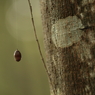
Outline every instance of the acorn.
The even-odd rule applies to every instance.
[[[15,60],[18,62],[21,60],[21,54],[19,50],[16,50],[14,53]]]

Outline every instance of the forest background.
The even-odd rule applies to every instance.
[[[29,9],[28,0],[0,0],[0,95],[49,95],[49,88],[47,76],[41,59],[39,53],[35,38],[31,21],[30,11]],[[42,26],[41,17],[39,0],[31,0],[32,5],[33,9],[33,13],[35,22],[35,24],[37,31],[38,38],[40,42],[42,50],[42,51],[44,54],[43,38]],[[14,59],[13,54],[16,49],[20,50],[20,51],[22,54],[22,58],[20,62],[16,62]]]

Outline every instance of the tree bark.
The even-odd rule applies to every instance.
[[[42,19],[44,34],[44,40],[46,55],[46,66],[47,68],[50,86],[51,95],[95,95],[95,0],[40,0],[41,8]]]

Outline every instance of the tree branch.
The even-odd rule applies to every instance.
[[[29,6],[30,7],[31,19],[33,26],[35,36],[38,47],[41,58],[43,63],[46,70],[47,72],[47,66],[46,68],[44,57],[43,57],[40,45],[37,35],[36,28],[35,27],[34,20],[32,12],[32,7],[30,1],[31,0],[28,0]]]

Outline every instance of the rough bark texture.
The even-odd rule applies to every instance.
[[[41,6],[42,21],[43,23],[44,35],[45,39],[44,39],[46,54],[46,64],[48,72],[50,85],[51,95],[95,95],[95,0],[40,0]]]

